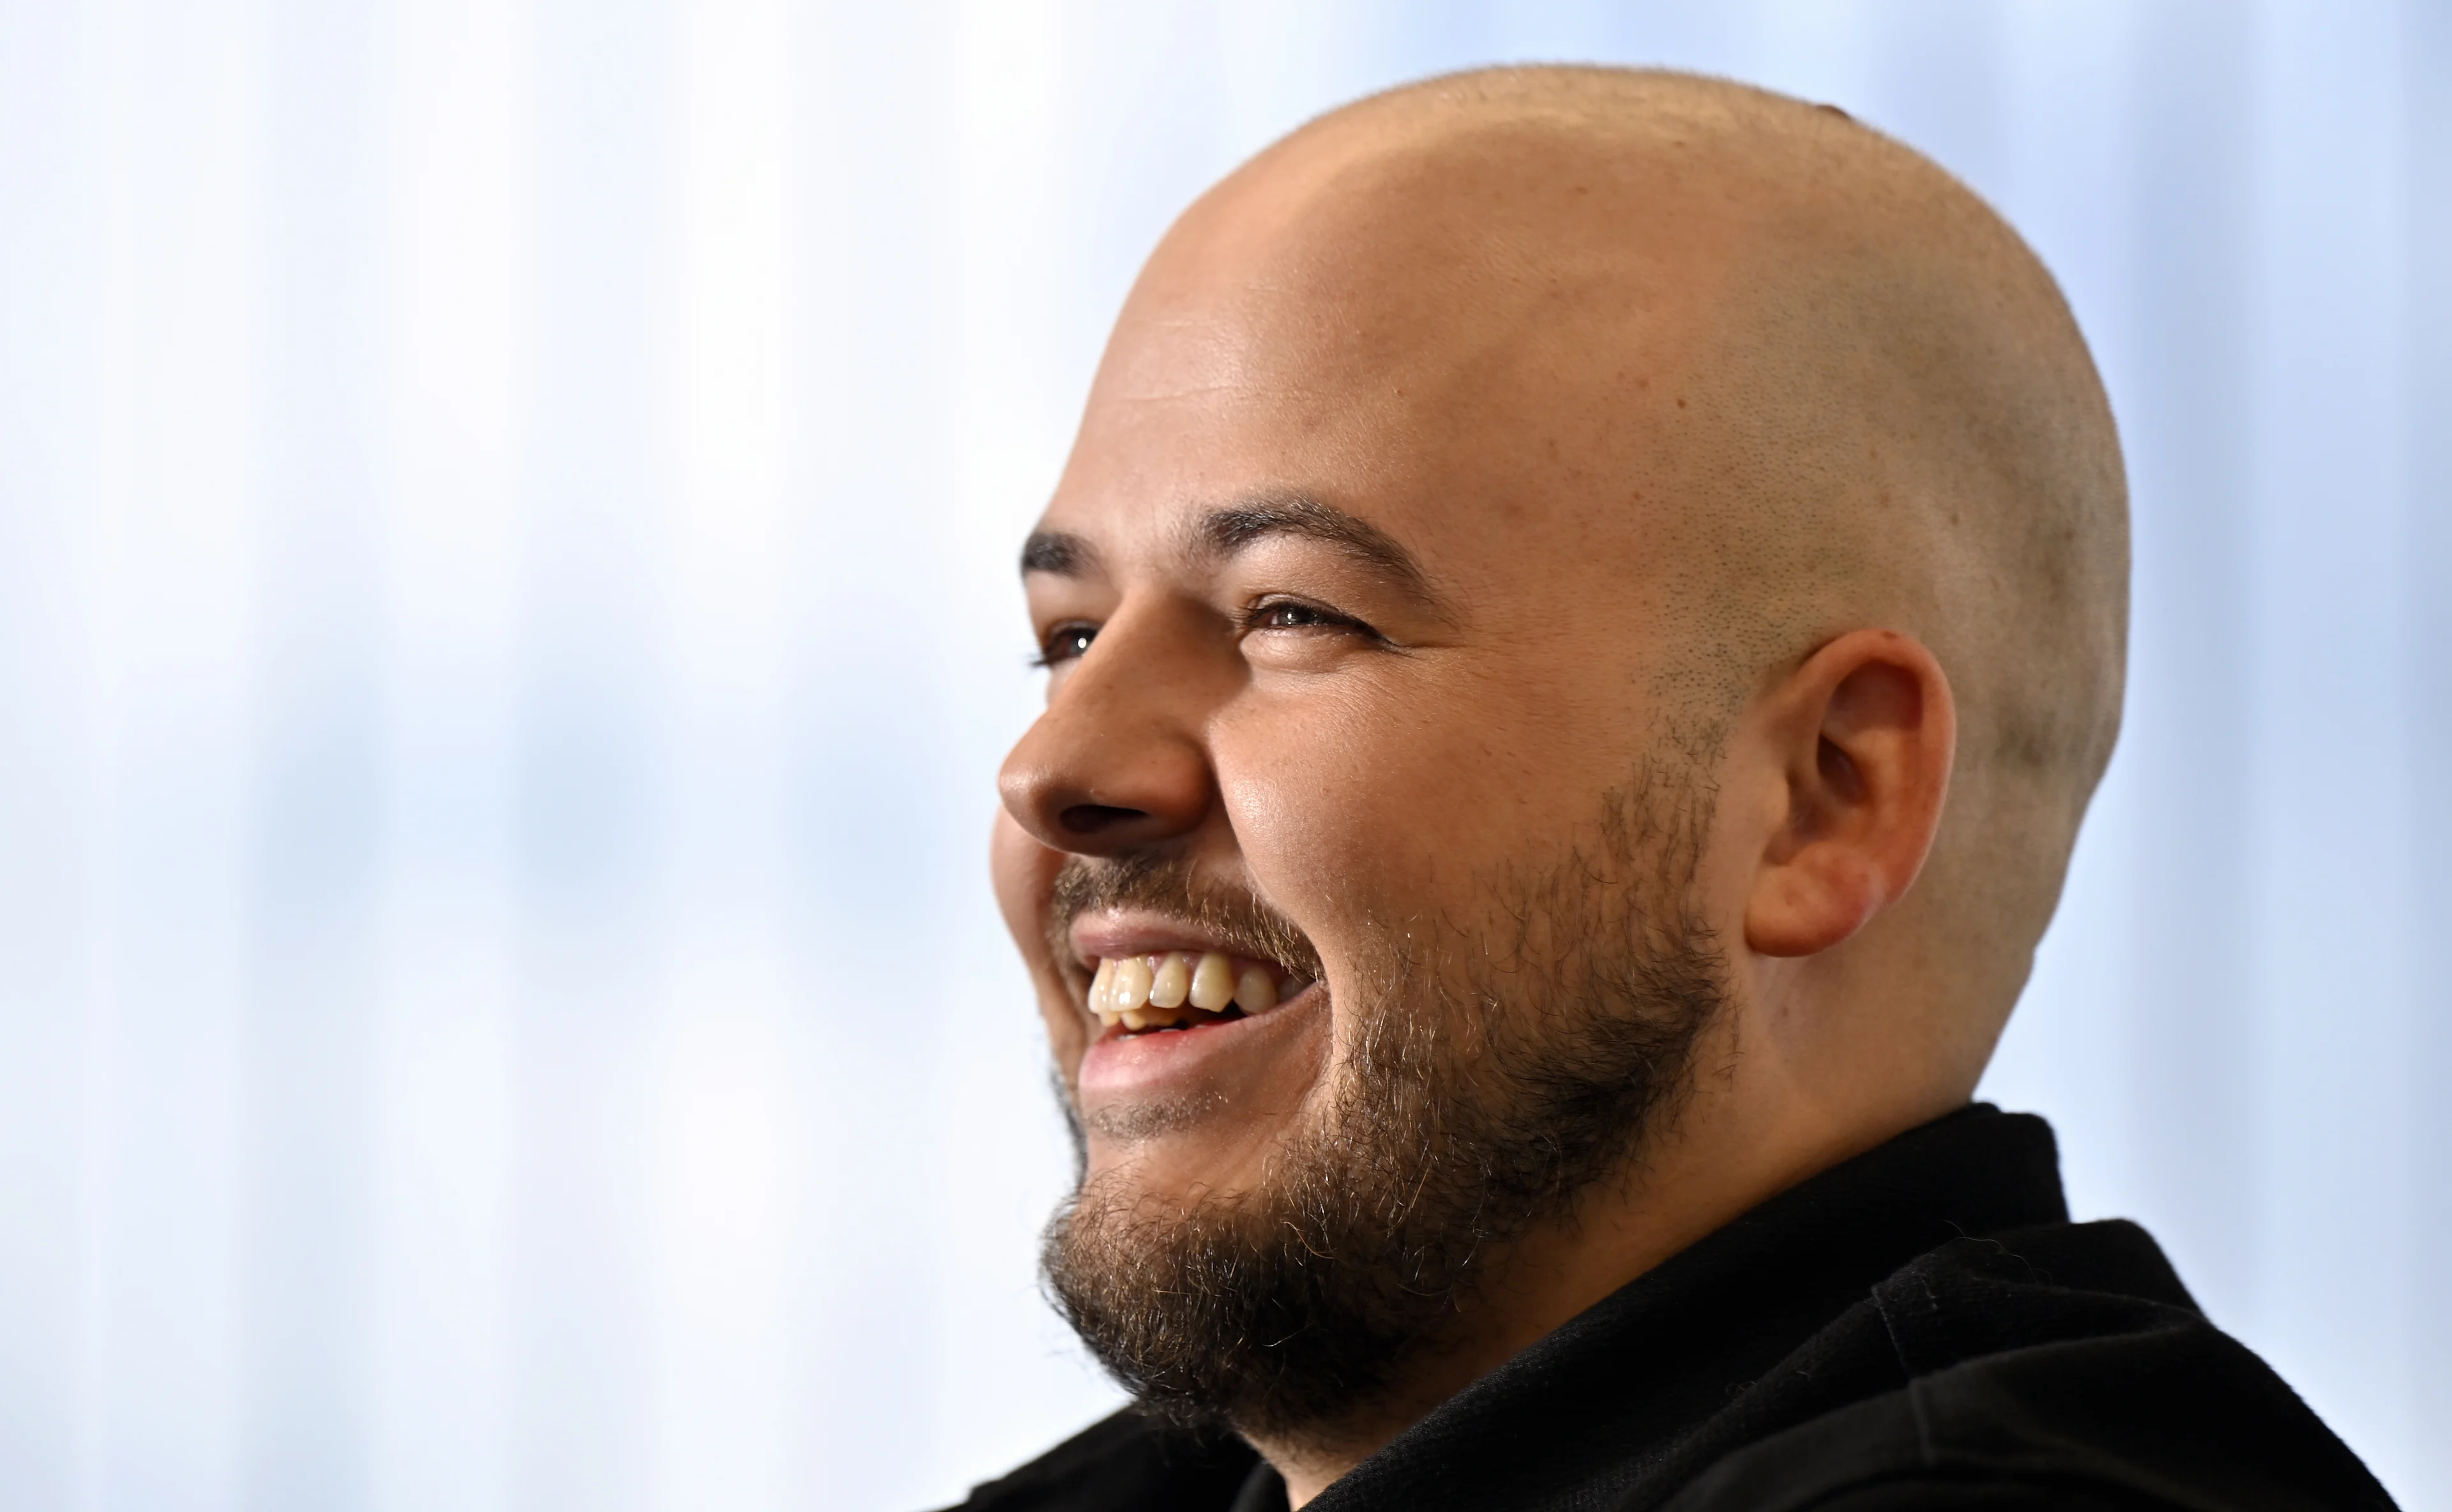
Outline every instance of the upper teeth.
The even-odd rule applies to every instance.
[[[1171,952],[1152,955],[1101,959],[1090,988],[1086,1006],[1107,1026],[1120,1025],[1133,1030],[1185,1021],[1188,1009],[1215,1014],[1234,1006],[1250,1015],[1275,1009],[1281,997],[1277,975],[1264,964],[1236,962],[1221,952]]]

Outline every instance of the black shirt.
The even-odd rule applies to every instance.
[[[1978,1104],[1913,1130],[1777,1196],[1597,1304],[1441,1405],[1311,1502],[1308,1512],[1434,1512],[1445,1508],[1710,1512],[2107,1512],[2117,1508],[2243,1512],[2391,1508],[2383,1489],[2269,1367],[2204,1319],[2149,1235],[2129,1222],[2069,1223],[2048,1125]],[[1127,1410],[971,1495],[972,1512],[1284,1512],[1283,1483],[1244,1443],[1165,1427]]]

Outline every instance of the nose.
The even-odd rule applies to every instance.
[[[1157,623],[1119,616],[1110,620],[1085,654],[1064,673],[1046,709],[1009,754],[999,776],[1001,800],[1014,819],[1046,847],[1099,857],[1121,854],[1179,838],[1199,828],[1216,804],[1216,784],[1200,734],[1216,694],[1204,670],[1196,638]]]

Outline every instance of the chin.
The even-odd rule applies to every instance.
[[[1188,1126],[1129,1138],[1091,1133],[1087,1143],[1086,1180],[1123,1185],[1142,1196],[1192,1202],[1205,1197],[1234,1198],[1256,1188],[1266,1179],[1267,1152],[1284,1144],[1292,1130],[1245,1127],[1223,1129],[1195,1115]],[[1170,1115],[1174,1110],[1135,1106],[1097,1116],[1143,1121]]]

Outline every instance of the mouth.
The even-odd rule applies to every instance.
[[[1275,963],[1209,951],[1177,950],[1098,957],[1084,1006],[1100,1022],[1102,1041],[1191,1030],[1270,1013],[1313,985]]]

